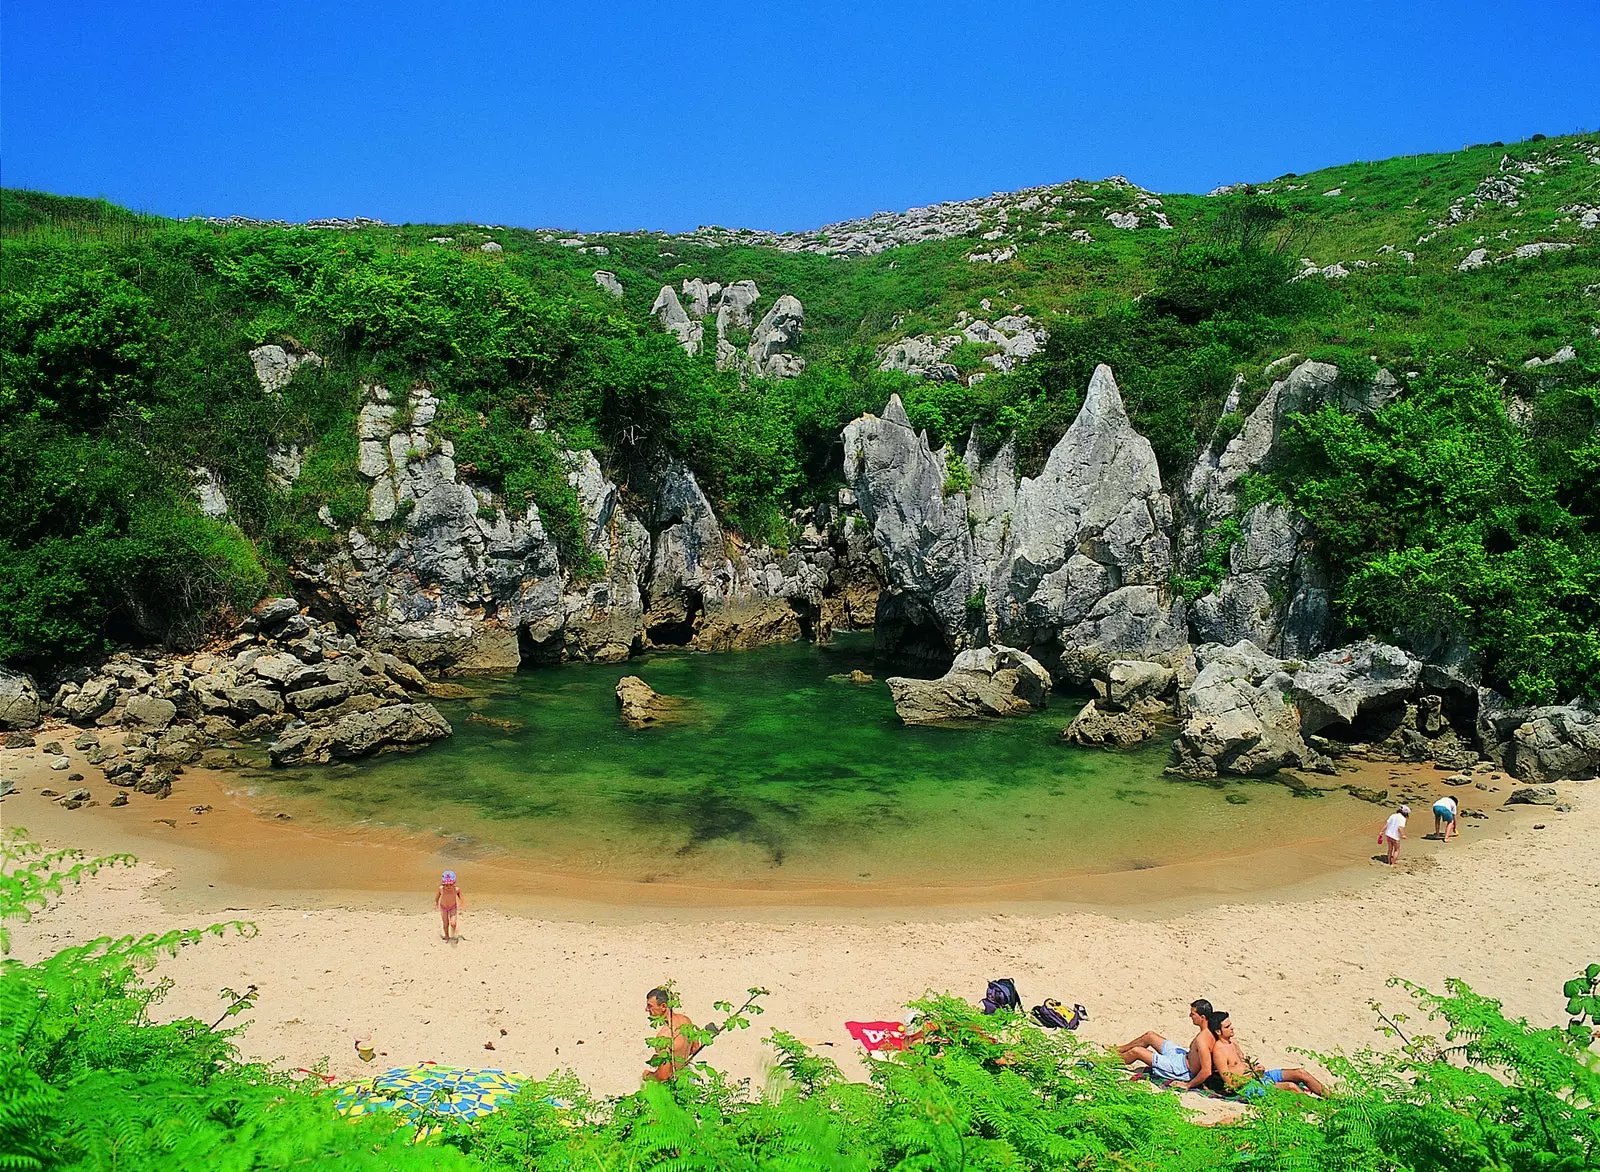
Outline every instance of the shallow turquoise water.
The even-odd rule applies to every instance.
[[[797,884],[984,883],[1094,871],[1137,869],[1216,854],[1239,836],[1281,842],[1305,822],[1305,804],[1277,785],[1247,785],[1248,802],[1161,775],[1169,754],[1165,739],[1133,752],[1113,753],[1063,746],[1057,738],[1082,699],[1056,696],[1049,711],[1030,717],[935,728],[909,728],[898,720],[867,637],[847,636],[828,647],[799,644],[721,655],[661,654],[614,665],[568,667],[473,680],[474,700],[438,703],[457,731],[454,738],[419,753],[339,766],[265,775],[275,792],[310,799],[335,818],[417,828],[475,848],[504,847],[547,869],[603,879]],[[618,718],[614,684],[627,674],[639,675],[659,692],[688,700],[683,722],[640,732]],[[854,667],[881,677],[867,686],[828,679]],[[469,719],[472,713],[519,725],[513,732]]]

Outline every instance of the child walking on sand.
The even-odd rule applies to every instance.
[[[451,870],[446,870],[442,873],[440,886],[435,898],[435,903],[441,914],[443,937],[447,942],[457,939],[456,930],[457,913],[464,907],[464,897],[456,882],[455,873]]]
[[[1396,813],[1390,815],[1378,839],[1380,845],[1385,845],[1387,853],[1386,862],[1392,867],[1397,861],[1401,841],[1405,836],[1405,824],[1411,812],[1409,805],[1401,805]]]

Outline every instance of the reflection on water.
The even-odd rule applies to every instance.
[[[1164,778],[1166,742],[1114,754],[1063,746],[1057,736],[1081,700],[1061,696],[1047,713],[1028,718],[935,728],[902,726],[881,681],[865,686],[828,678],[858,668],[877,673],[868,639],[856,635],[825,648],[802,644],[725,655],[663,654],[610,666],[573,666],[473,681],[474,699],[438,705],[456,728],[456,737],[415,755],[262,776],[276,794],[303,798],[331,816],[434,830],[458,849],[507,847],[551,870],[635,881],[694,880],[792,884],[982,883],[1096,871],[1133,870],[1305,837],[1309,821],[1350,805],[1342,795],[1299,800],[1283,787],[1255,784],[1227,791]],[[639,732],[623,725],[617,715],[614,684],[624,674],[638,674],[660,692],[689,700],[682,723]],[[509,726],[467,719],[472,712]]]

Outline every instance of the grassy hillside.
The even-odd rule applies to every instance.
[[[1240,374],[1246,411],[1266,388],[1265,363],[1288,352],[1401,375],[1408,389],[1390,412],[1371,422],[1307,424],[1292,462],[1254,490],[1291,496],[1325,532],[1347,627],[1421,641],[1462,632],[1487,656],[1494,680],[1528,699],[1595,691],[1600,680],[1597,407],[1600,378],[1600,139],[1589,135],[1342,166],[1209,196],[1152,196],[1122,181],[1074,182],[966,206],[967,234],[836,256],[820,252],[867,229],[845,225],[791,238],[706,228],[692,235],[570,233],[467,225],[366,226],[347,230],[169,221],[95,201],[20,191],[0,192],[4,261],[0,279],[0,469],[14,489],[0,508],[0,657],[38,666],[103,650],[107,638],[190,639],[333,536],[330,529],[362,522],[352,423],[363,381],[429,379],[445,401],[462,462],[511,497],[536,501],[575,565],[585,556],[556,444],[526,428],[537,411],[568,445],[589,444],[635,488],[663,454],[685,457],[735,529],[782,545],[790,511],[838,483],[837,429],[896,390],[936,440],[1016,431],[1030,472],[1070,422],[1095,362],[1109,362],[1174,486],[1198,449],[1238,428],[1222,401]],[[685,354],[647,315],[659,286],[692,278],[759,283],[758,312],[787,292],[805,303],[804,375],[781,383],[748,382]],[[924,382],[877,370],[879,347],[910,334],[947,332],[961,312],[990,320],[1013,311],[1030,314],[1052,334],[1045,351],[1017,370],[972,384]],[[264,341],[303,344],[330,360],[270,398],[258,388],[245,352]],[[234,509],[228,522],[203,518],[194,505],[190,468],[215,470]],[[291,490],[273,487],[267,450],[288,442],[310,453]],[[615,301],[593,283],[596,268],[616,272],[626,293]],[[980,368],[983,346],[952,355],[964,373]],[[1571,362],[1527,368],[1570,344]],[[1139,215],[1139,228],[1115,227],[1112,212]],[[1014,248],[1001,264],[967,258]]]

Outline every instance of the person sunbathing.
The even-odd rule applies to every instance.
[[[655,1037],[667,1040],[665,1045],[654,1048],[655,1059],[641,1076],[644,1081],[668,1081],[688,1065],[688,1060],[702,1048],[702,1043],[689,1036],[684,1030],[694,1028],[694,1022],[670,1006],[670,994],[666,989],[657,987],[647,992],[646,1009],[651,1023],[658,1026]]]
[[[1208,1016],[1208,1027],[1214,1038],[1211,1053],[1214,1072],[1206,1082],[1206,1088],[1223,1094],[1249,1099],[1261,1096],[1274,1087],[1280,1087],[1299,1093],[1308,1093],[1321,1098],[1327,1097],[1327,1089],[1321,1081],[1303,1068],[1264,1069],[1247,1058],[1237,1042],[1231,1018],[1226,1012],[1216,1011]]]
[[[1202,1085],[1213,1073],[1211,1051],[1214,1039],[1207,1025],[1207,1017],[1212,1011],[1212,1005],[1206,999],[1198,999],[1191,1003],[1189,1015],[1198,1032],[1187,1050],[1152,1030],[1116,1048],[1125,1065],[1143,1061],[1149,1066],[1152,1076],[1172,1082],[1182,1082],[1185,1089],[1193,1089]]]

